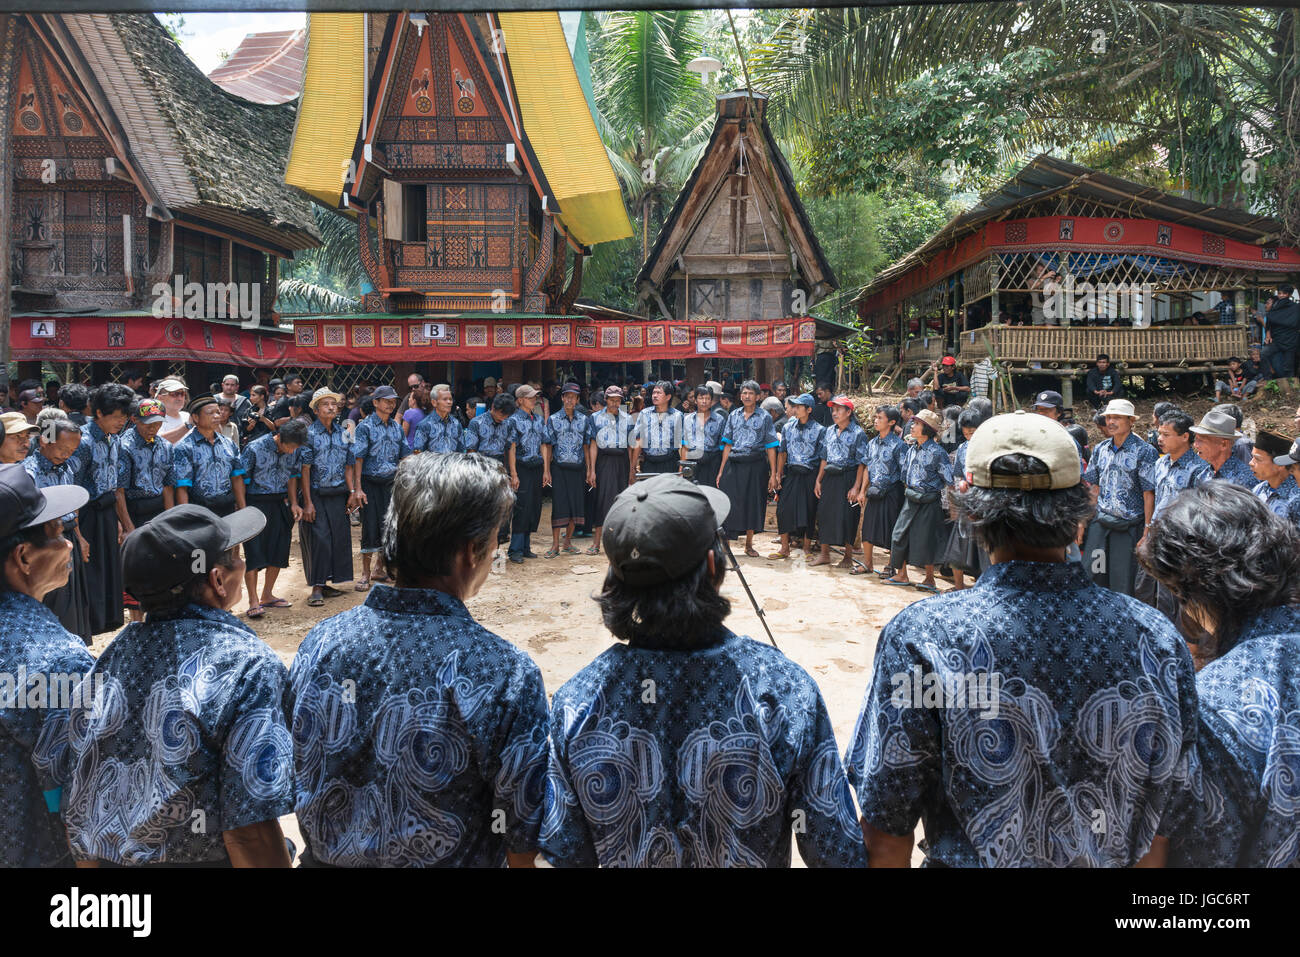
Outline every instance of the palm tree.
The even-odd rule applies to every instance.
[[[360,291],[367,278],[361,265],[356,223],[347,216],[313,204],[312,209],[322,241],[322,246],[299,255],[287,268],[279,283],[277,301],[280,312],[301,312],[335,314],[359,311],[361,300]]]

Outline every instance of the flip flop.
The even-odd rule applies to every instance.
[[[940,592],[936,585],[929,585],[922,583],[917,583],[913,586],[919,590],[934,593]]]
[[[561,552],[565,554],[580,554],[580,550],[578,548],[571,546],[566,546],[561,549]]]
[[[788,560],[789,556],[788,555],[784,555],[778,552],[770,553],[767,557],[768,560]]]
[[[600,555],[600,550],[596,546],[592,545],[585,550],[585,554],[590,555]]]
[[[886,585],[904,587],[911,586],[914,584],[909,581],[897,581],[890,578],[882,578],[882,583]]]
[[[249,608],[246,614],[249,619],[259,619],[263,617],[265,613],[262,605],[257,605]]]
[[[370,586],[370,581],[363,579],[357,582],[354,586],[354,590],[358,592],[363,592],[368,590]]]
[[[278,597],[271,601],[265,601],[261,604],[264,609],[269,608],[288,608],[292,607],[292,603],[282,598]]]
[[[747,556],[756,558],[761,557],[757,550],[750,548],[746,548],[743,553]]]
[[[388,583],[393,581],[392,577],[386,573],[382,575],[374,575],[371,579],[372,583]]]
[[[312,596],[307,601],[307,605],[311,607],[319,607],[324,605],[324,598],[320,596]]]
[[[552,548],[547,550],[544,554],[544,559],[552,559],[556,557],[560,554],[560,550]]]
[[[328,598],[338,597],[342,596],[345,592],[330,586],[324,586],[321,593],[323,597]]]

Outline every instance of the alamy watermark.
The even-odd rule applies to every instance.
[[[16,673],[0,672],[0,709],[48,709],[93,708],[105,682],[102,674],[88,675],[81,673],[28,672],[25,665],[20,665]]]
[[[1064,281],[1050,280],[1044,283],[1042,289],[1042,308],[1044,317],[1049,320],[1076,321],[1094,317],[1131,318],[1136,326],[1148,323],[1154,315],[1154,288],[1151,283],[1115,282],[1076,282],[1074,275],[1066,274]]]
[[[1002,675],[998,672],[949,672],[942,674],[932,670],[928,671],[918,664],[909,671],[896,673],[891,676],[892,691],[890,701],[892,706],[899,709],[921,708],[930,709],[978,709],[980,719],[994,719],[998,717]]]
[[[243,321],[256,321],[260,320],[261,284],[241,282],[185,282],[183,276],[175,275],[172,283],[160,282],[153,285],[151,292],[154,297],[151,313],[157,318],[237,319]]]

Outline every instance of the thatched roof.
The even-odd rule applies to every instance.
[[[202,73],[151,14],[44,15],[56,37],[73,43],[123,128],[136,162],[169,209],[183,219],[191,217],[242,232],[285,251],[319,246],[319,238],[307,195],[283,182],[296,114],[296,104],[258,105],[222,90]]]

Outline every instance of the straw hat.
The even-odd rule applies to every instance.
[[[319,402],[327,398],[333,398],[338,402],[342,402],[344,397],[326,387],[321,387],[315,391],[309,403],[309,407],[314,413]]]

